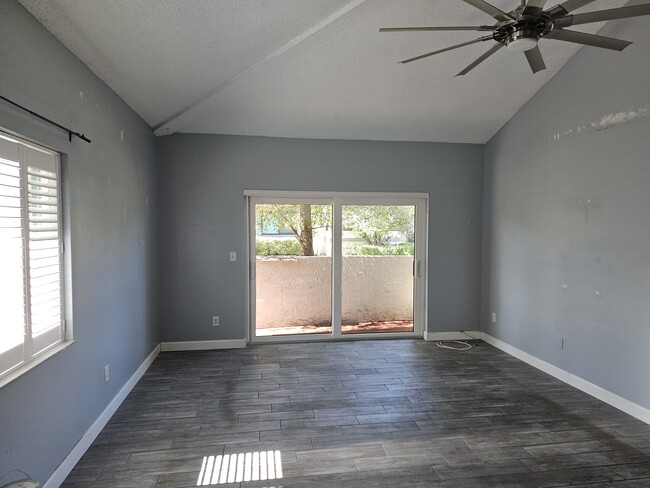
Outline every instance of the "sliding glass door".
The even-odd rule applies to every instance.
[[[254,239],[255,251],[254,269],[255,325],[255,335],[259,337],[332,333],[332,206],[328,203],[314,203],[309,200],[294,200],[290,203],[286,200],[276,200],[258,201],[252,205],[251,209],[255,227]]]
[[[425,314],[423,263],[426,253],[426,200],[424,196],[305,193],[301,194],[266,192],[266,197],[255,191],[249,198],[249,295],[250,339],[258,342],[293,339],[330,339],[348,336],[391,336],[400,337],[421,335]]]
[[[415,259],[415,205],[342,205],[342,229],[341,334],[413,332],[414,278],[413,274]]]

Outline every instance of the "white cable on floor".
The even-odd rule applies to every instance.
[[[476,344],[472,344],[466,341],[460,340],[449,340],[445,341],[439,341],[435,343],[436,346],[441,348],[453,350],[458,351],[464,351],[469,350],[477,346]],[[479,340],[461,330],[460,333],[465,335],[474,340]],[[459,344],[461,347],[449,345],[450,344]]]
[[[468,342],[464,341],[456,340],[450,340],[448,341],[440,341],[435,343],[437,347],[458,351],[465,351],[473,348],[474,346]],[[452,346],[447,344],[460,344],[461,347]]]

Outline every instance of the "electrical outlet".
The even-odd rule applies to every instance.
[[[497,321],[497,316],[496,312],[492,312],[491,315],[491,321],[492,323],[496,323]]]
[[[105,365],[104,368],[104,382],[107,383],[108,383],[110,378],[110,374],[109,365]]]
[[[215,327],[219,326],[220,324],[219,316],[213,316],[212,319],[212,326]]]
[[[237,253],[234,251],[230,251],[229,256],[229,258],[231,262],[235,262],[237,259]]]

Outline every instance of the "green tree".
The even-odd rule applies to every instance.
[[[313,237],[315,228],[331,228],[331,205],[300,204],[296,205],[286,204],[257,204],[256,209],[256,225],[258,234],[262,234],[265,229],[273,227],[279,230],[288,229],[301,246],[301,256],[314,256]]]
[[[388,244],[392,231],[400,234],[408,241],[413,242],[415,230],[414,228],[415,210],[414,206],[407,205],[401,206],[395,206],[345,205],[343,209],[343,220],[346,230],[356,231],[368,244],[376,246],[384,246]]]
[[[393,206],[379,205],[343,205],[343,221],[345,229],[355,232],[371,246],[386,246],[389,242],[392,233],[399,233],[407,242],[412,242],[414,238],[415,207],[410,205],[397,205]],[[302,256],[314,256],[313,236],[315,229],[321,228],[330,229],[332,220],[331,205],[291,204],[257,204],[256,209],[256,223],[258,235],[264,233],[265,229],[272,228],[280,232],[284,230],[291,233],[300,245]]]

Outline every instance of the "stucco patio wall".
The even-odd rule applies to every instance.
[[[309,257],[265,257],[256,259],[256,327],[272,327],[322,324],[331,322],[331,257]],[[413,256],[352,256],[343,258],[343,304],[343,323],[353,323],[371,321],[413,320]]]

